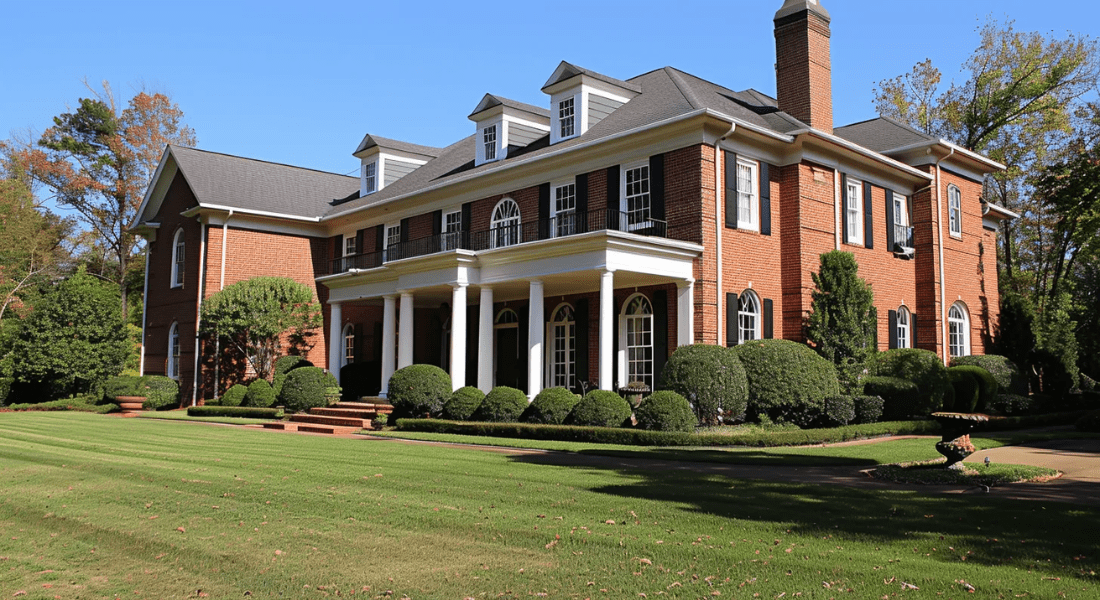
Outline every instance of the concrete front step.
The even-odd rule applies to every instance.
[[[348,427],[303,423],[281,422],[263,423],[263,426],[266,429],[327,434],[354,434],[362,429],[358,427]]]
[[[371,421],[368,419],[320,415],[314,414],[296,414],[290,417],[290,422],[302,424],[324,425],[333,426],[363,428],[371,428]]]

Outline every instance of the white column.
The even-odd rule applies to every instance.
[[[489,287],[482,287],[480,293],[480,300],[478,370],[477,387],[486,394],[493,388],[493,376],[495,363],[493,334],[494,330],[493,299],[493,290]]]
[[[466,374],[467,320],[467,284],[458,284],[453,286],[450,346],[450,373],[453,391],[465,386]]]
[[[603,271],[600,277],[599,343],[599,389],[604,390],[613,390],[613,337],[614,301],[613,297],[614,287],[614,276],[613,271]]]
[[[330,303],[330,331],[328,348],[329,350],[329,370],[339,382],[341,362],[341,353],[343,349],[342,336],[342,307],[341,303]]]
[[[414,319],[413,294],[410,292],[402,292],[400,299],[400,306],[398,362],[398,369],[411,365],[413,361]]]
[[[396,318],[396,296],[384,296],[383,330],[381,344],[381,387],[380,396],[384,398],[388,397],[388,383],[395,370]]]
[[[694,339],[693,333],[694,313],[693,288],[694,280],[691,279],[678,283],[677,298],[677,346],[684,346],[694,344]]]
[[[529,303],[529,343],[528,366],[529,370],[528,379],[528,396],[531,401],[542,390],[542,378],[544,369],[543,358],[545,327],[545,320],[543,286],[542,281],[534,280],[530,282]]]

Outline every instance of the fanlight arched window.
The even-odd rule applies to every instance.
[[[911,338],[911,313],[904,305],[897,309],[896,327],[897,348],[913,348],[913,341]]]
[[[518,327],[519,319],[518,314],[513,309],[507,308],[503,308],[497,315],[495,322],[495,328],[513,328]]]
[[[341,365],[344,366],[355,362],[355,328],[353,324],[349,323],[344,326],[342,333],[342,357]]]
[[[759,330],[761,324],[760,303],[755,293],[750,290],[746,290],[741,295],[738,301],[738,344],[761,338]]]
[[[652,387],[654,383],[653,338],[653,308],[648,298],[641,294],[636,294],[627,299],[622,312],[621,347],[625,349],[625,384],[637,381]]]
[[[518,204],[512,198],[503,198],[496,206],[492,214],[491,227],[491,247],[495,248],[504,247],[520,243],[521,239],[521,216]]]
[[[170,378],[179,380],[180,376],[180,355],[181,343],[178,323],[172,323],[169,333],[168,356],[166,367],[166,375]]]
[[[173,241],[171,277],[171,287],[182,287],[184,282],[185,250],[184,230],[181,228],[176,231]]]
[[[962,302],[957,302],[950,307],[948,315],[949,335],[949,349],[951,357],[966,356],[970,354],[970,332],[968,311]]]
[[[548,327],[549,331],[547,336],[550,343],[548,383],[549,387],[562,387],[569,388],[573,387],[573,383],[576,353],[575,335],[576,331],[576,322],[573,305],[567,304],[561,304],[555,309]]]

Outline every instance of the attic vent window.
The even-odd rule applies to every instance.
[[[484,128],[483,133],[484,153],[486,162],[487,161],[496,159],[496,146],[497,136],[496,125],[495,125]]]
[[[575,131],[574,122],[574,98],[571,97],[560,102],[558,106],[559,110],[560,137],[565,138],[573,136]]]
[[[363,186],[365,195],[375,192],[377,189],[377,179],[376,175],[377,163],[373,162],[363,165]]]

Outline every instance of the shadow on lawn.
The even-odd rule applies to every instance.
[[[617,472],[634,483],[593,488],[593,492],[681,504],[688,510],[724,518],[773,523],[794,533],[818,539],[833,535],[852,540],[887,543],[904,542],[890,558],[898,558],[918,552],[948,564],[958,564],[960,560],[983,565],[1008,565],[1096,582],[1099,566],[1094,533],[1100,530],[1100,516],[1094,507],[1050,502],[1005,500],[981,494],[927,496],[908,491],[845,486],[789,483],[733,478],[716,465],[690,471],[655,462],[644,469],[634,461],[584,457],[575,467]],[[514,462],[563,465],[561,458],[550,455],[513,456]],[[852,472],[850,468],[811,470],[815,471]]]
[[[643,454],[628,450],[583,450],[575,453],[582,455],[624,458],[642,458],[654,460],[664,460],[682,462],[700,462],[750,466],[837,466],[870,467],[878,464],[875,460],[848,457],[781,454],[760,450],[749,450],[721,451],[717,450],[666,448],[648,451]]]

